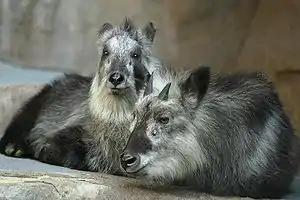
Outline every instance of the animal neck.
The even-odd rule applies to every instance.
[[[93,81],[90,91],[89,102],[89,107],[91,115],[93,121],[101,123],[105,122],[112,123],[118,125],[118,124],[122,125],[129,122],[129,115],[130,117],[134,106],[134,104],[137,100],[136,95],[129,91],[123,94],[118,95],[112,94],[110,90],[106,87],[105,87],[104,83],[99,82],[97,75]]]

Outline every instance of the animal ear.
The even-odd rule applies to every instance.
[[[103,33],[109,30],[113,29],[113,25],[112,25],[109,23],[104,23],[100,29],[101,30],[97,31],[97,36],[99,37],[103,35]]]
[[[129,33],[132,33],[134,31],[135,27],[133,22],[130,18],[126,17],[123,22],[122,26],[123,30]]]
[[[201,100],[206,93],[209,85],[210,79],[210,67],[205,66],[201,66],[192,72],[186,80],[181,84],[180,88],[182,95],[184,101],[186,97],[184,96],[193,94],[192,95],[197,97],[197,102]]]
[[[153,42],[154,40],[157,29],[154,26],[152,22],[149,22],[142,30],[142,32],[150,42]]]
[[[143,97],[144,95],[144,97],[152,93],[153,91],[153,73],[151,74],[149,74],[147,79],[147,83],[144,93]]]
[[[158,97],[158,99],[165,101],[168,100],[170,87],[171,85],[171,83],[168,83],[159,94]]]

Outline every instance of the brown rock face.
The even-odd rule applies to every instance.
[[[258,9],[254,18],[247,38],[244,46],[238,58],[238,62],[235,68],[238,70],[263,70],[268,74],[275,85],[278,88],[279,94],[298,134],[300,137],[300,93],[300,42],[299,38],[300,32],[300,1],[294,0],[281,1],[279,0],[265,0],[260,2]]]
[[[177,17],[172,17],[172,21],[176,34],[176,51],[172,61],[174,67],[178,67],[183,66],[194,67],[200,64],[210,65],[216,71],[220,71],[226,73],[237,71],[252,71],[257,70],[266,72],[277,88],[281,99],[285,108],[289,115],[297,132],[300,137],[300,115],[299,106],[300,98],[299,94],[300,86],[300,42],[299,38],[300,32],[300,1],[296,0],[289,0],[285,1],[277,0],[256,0],[258,1],[247,0],[243,1],[233,0],[225,1],[211,0],[188,1],[185,3],[169,0],[167,5],[170,15]]]

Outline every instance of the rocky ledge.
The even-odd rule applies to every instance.
[[[111,200],[140,199],[146,200],[150,199],[173,200],[179,199],[186,200],[195,200],[193,199],[204,200],[241,199],[243,198],[232,198],[216,197],[204,194],[172,189],[168,190],[168,192],[162,191],[157,191],[144,188],[139,185],[137,180],[95,173],[75,172],[77,173],[44,173],[28,172],[0,171],[0,199],[27,200],[53,200],[68,199],[72,200],[87,199],[107,199]]]

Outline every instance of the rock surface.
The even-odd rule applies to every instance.
[[[156,191],[141,188],[136,180],[100,174],[88,173],[82,172],[58,174],[58,173],[53,174],[8,172],[2,171],[4,172],[0,172],[1,179],[0,180],[0,199],[12,199],[16,200],[20,199],[27,200],[70,199],[74,200],[77,199],[108,199],[112,200],[117,199],[164,199],[177,200],[175,199],[192,200],[196,199],[205,200],[240,199],[242,198],[229,198],[215,197],[203,194],[199,194],[182,191],[175,191],[173,190],[169,192]]]

